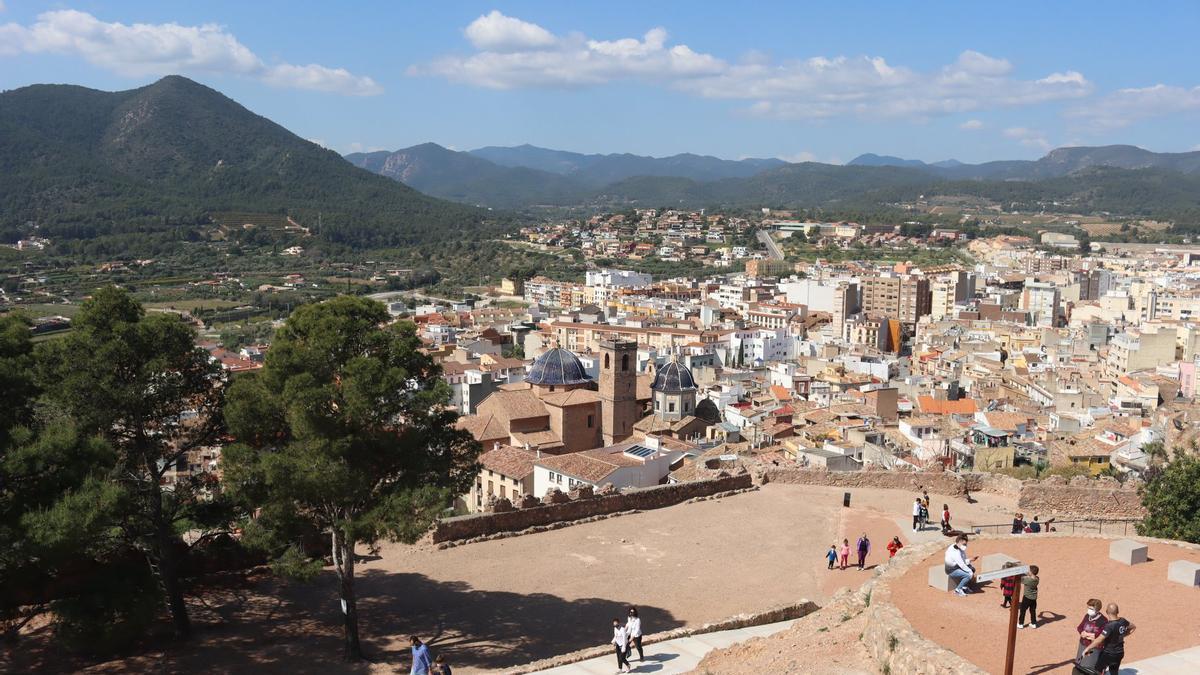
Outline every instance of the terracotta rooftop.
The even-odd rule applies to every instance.
[[[483,468],[491,470],[506,477],[523,480],[533,473],[533,462],[536,455],[521,448],[503,445],[498,448],[480,454],[479,460]]]

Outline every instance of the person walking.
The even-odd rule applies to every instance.
[[[951,528],[950,517],[950,512],[948,504],[943,504],[943,507],[941,519],[941,528],[944,534],[945,533],[949,532]]]
[[[611,642],[614,646],[617,660],[618,669],[618,673],[626,673],[630,672],[630,667],[627,656],[628,638],[625,626],[620,623],[615,617],[612,621],[613,635]]]
[[[863,570],[865,566],[865,562],[871,548],[871,543],[865,531],[858,540],[856,545],[857,551],[858,569]]]
[[[947,549],[944,556],[944,569],[946,573],[952,580],[957,581],[957,585],[954,591],[956,595],[963,596],[967,594],[967,589],[975,575],[975,570],[971,562],[974,558],[968,560],[966,556],[967,546],[967,535],[959,535],[956,539],[954,544]]]
[[[914,503],[912,513],[913,520],[912,525],[912,531],[916,532],[920,523],[920,518],[922,510],[922,506],[921,497],[916,497]]]
[[[1022,597],[1019,608],[1018,628],[1038,628],[1037,619],[1037,610],[1038,588],[1040,580],[1039,575],[1039,566],[1031,565],[1029,574],[1023,576],[1021,580],[1022,592]],[[1025,618],[1028,609],[1030,619],[1028,624],[1025,623]]]
[[[843,539],[843,543],[840,552],[840,569],[844,570],[847,566],[850,552],[850,547],[848,539]]]
[[[1135,631],[1136,626],[1120,616],[1118,606],[1114,603],[1108,603],[1105,612],[1107,621],[1099,636],[1095,638],[1084,652],[1085,655],[1100,649],[1100,654],[1096,664],[1096,671],[1102,673],[1107,669],[1109,675],[1118,675],[1121,662],[1124,656],[1124,640]]]
[[[627,637],[632,646],[637,648],[638,653],[639,662],[644,661],[644,656],[642,644],[642,628],[638,610],[634,607],[630,607],[628,613],[628,618],[626,624]],[[632,647],[629,647],[627,657],[632,651]]]
[[[828,562],[828,569],[830,570],[834,569],[835,564],[837,561],[838,555],[836,547],[836,544],[835,544],[830,546],[830,547],[826,554],[826,558]]]
[[[894,558],[897,552],[904,547],[898,536],[894,536],[891,542],[888,543],[886,548],[889,552],[889,559]]]
[[[452,670],[447,660],[443,654],[439,654],[434,660],[433,675],[452,675]]]
[[[410,639],[412,659],[412,665],[410,671],[410,675],[431,675],[432,663],[428,648],[417,636],[413,635]]]
[[[1100,653],[1095,651],[1085,654],[1092,641],[1099,637],[1104,627],[1108,622],[1102,611],[1102,604],[1100,600],[1094,598],[1088,600],[1085,614],[1077,627],[1077,632],[1079,636],[1079,643],[1077,650],[1076,663],[1081,667],[1094,672]]]

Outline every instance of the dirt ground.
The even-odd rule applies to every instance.
[[[246,672],[394,672],[407,669],[407,635],[418,634],[462,673],[486,672],[608,642],[610,618],[624,615],[627,605],[638,605],[647,633],[694,625],[805,598],[824,603],[838,588],[859,586],[872,572],[826,570],[823,556],[830,543],[844,537],[854,542],[864,530],[874,543],[868,567],[887,560],[886,542],[897,533],[904,539],[941,539],[940,532],[910,532],[912,493],[892,490],[853,490],[851,509],[842,508],[842,489],[774,484],[755,492],[617,517],[547,532],[440,550],[422,546],[384,545],[375,556],[361,548],[358,583],[360,623],[365,648],[374,663],[348,666],[339,660],[341,645],[338,601],[331,573],[312,586],[286,586],[264,575],[254,575],[241,587],[209,589],[195,608],[196,636],[187,645],[90,666],[89,672]],[[4,666],[20,670],[74,671],[89,664],[66,660],[48,649],[48,629],[42,626]],[[950,502],[958,523],[1005,523],[1015,505],[993,495],[978,495],[979,503]],[[947,499],[933,494],[935,508]]]
[[[1041,628],[1018,630],[1015,672],[1033,674],[1070,673],[1078,638],[1075,630],[1085,611],[1089,597],[1119,604],[1122,615],[1138,627],[1135,633],[1126,640],[1126,663],[1198,645],[1200,637],[1196,629],[1196,613],[1200,603],[1196,591],[1167,581],[1167,565],[1174,560],[1187,559],[1200,562],[1200,553],[1168,545],[1150,545],[1150,562],[1130,567],[1108,559],[1109,540],[1074,538],[1044,538],[1028,535],[1007,540],[980,540],[969,545],[969,556],[1001,552],[1040,568],[1038,608]],[[919,632],[988,671],[1003,671],[1009,611],[1002,608],[998,583],[985,583],[983,593],[959,597],[927,586],[927,568],[943,564],[940,552],[892,583],[893,600]]]

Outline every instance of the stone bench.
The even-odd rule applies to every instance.
[[[1193,587],[1200,586],[1200,563],[1197,563],[1185,560],[1178,560],[1171,563],[1168,567],[1168,580],[1188,586]]]
[[[1132,565],[1148,562],[1148,547],[1144,544],[1132,540],[1124,539],[1113,541],[1110,545],[1109,558],[1126,565]]]
[[[957,584],[944,570],[944,565],[940,564],[928,568],[928,583],[930,587],[946,592],[953,591]]]
[[[1001,570],[1005,564],[1011,562],[1015,564],[1020,564],[1020,561],[1005,554],[1001,553],[997,553],[984,556],[980,559],[979,573],[987,573]]]

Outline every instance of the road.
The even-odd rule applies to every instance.
[[[756,234],[758,238],[767,248],[770,258],[776,260],[784,260],[785,256],[771,235],[769,230],[759,229]]]

